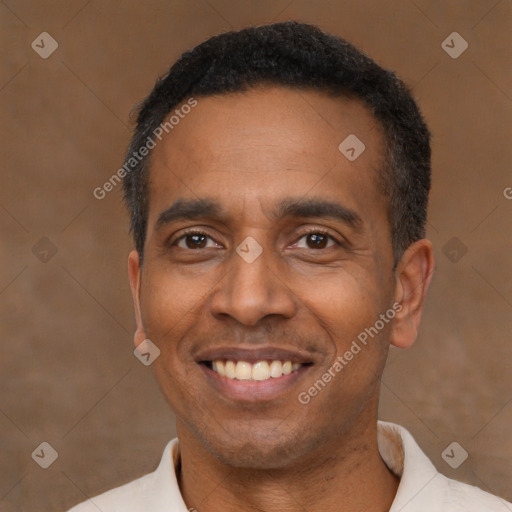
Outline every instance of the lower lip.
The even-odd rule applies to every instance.
[[[287,375],[284,375],[278,378],[271,378],[263,381],[243,380],[231,379],[220,375],[203,364],[199,365],[209,381],[216,390],[230,399],[241,402],[257,402],[273,400],[290,391],[293,386],[297,383],[312,366],[303,366],[298,370]]]

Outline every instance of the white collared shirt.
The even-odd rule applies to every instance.
[[[380,455],[388,467],[400,480],[398,490],[389,512],[512,512],[512,504],[472,486],[447,478],[438,472],[407,430],[396,424],[378,421],[378,442]],[[176,469],[179,459],[178,439],[172,439],[165,448],[160,464],[155,471],[129,483],[100,495],[72,508],[70,512],[188,512],[177,483]]]

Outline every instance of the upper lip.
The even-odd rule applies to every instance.
[[[313,362],[310,354],[300,350],[290,350],[274,347],[261,347],[257,349],[251,349],[240,347],[219,347],[205,350],[199,353],[195,359],[197,363],[201,362],[221,360],[226,360],[243,361],[253,363],[264,360],[271,360],[290,361],[293,363],[299,363],[304,364]]]

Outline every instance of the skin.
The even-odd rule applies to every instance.
[[[152,365],[157,380],[176,417],[181,457],[179,484],[186,504],[200,512],[261,511],[388,511],[393,501],[399,481],[387,468],[378,453],[376,425],[380,382],[390,343],[404,349],[414,342],[435,263],[431,243],[424,238],[410,246],[393,272],[392,244],[386,211],[387,201],[379,189],[377,175],[382,165],[384,138],[379,124],[358,100],[332,97],[316,92],[277,87],[260,87],[241,93],[198,98],[198,105],[155,147],[151,159],[148,228],[142,269],[136,250],[129,254],[129,274],[136,314],[135,346],[148,337],[162,352]],[[219,383],[220,379],[196,360],[219,347],[228,350],[260,351],[270,347],[289,350],[311,363],[280,389],[266,396],[252,383],[233,396]],[[374,324],[396,302],[403,308],[306,406],[297,399],[299,393],[307,390],[348,350],[358,334]],[[284,198],[335,201],[359,216],[357,227],[326,216],[274,218],[272,212]],[[158,217],[178,199],[212,198],[222,205],[225,215],[158,223]],[[352,163],[339,152],[338,146],[351,132],[364,142],[366,150]],[[246,237],[253,237],[264,251],[250,264],[235,252]],[[207,237],[183,237],[185,229],[194,227]],[[329,233],[316,244],[305,230]]]

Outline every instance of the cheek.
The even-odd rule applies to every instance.
[[[353,273],[326,280],[322,291],[318,288],[307,296],[306,306],[312,310],[312,318],[331,340],[332,344],[328,360],[304,384],[300,391],[299,399],[302,405],[307,400],[312,415],[319,424],[325,425],[322,432],[326,436],[338,436],[350,418],[358,415],[377,395],[378,386],[386,358],[387,350],[386,338],[389,334],[389,324],[377,332],[370,330],[388,308],[381,305],[382,299],[375,284],[371,287],[369,278]]]
[[[164,351],[178,352],[178,341],[192,325],[199,321],[199,316],[203,311],[208,290],[213,286],[213,281],[211,285],[207,276],[193,279],[170,269],[160,269],[156,268],[145,276],[146,280],[142,282],[141,293],[141,299],[142,319],[147,337],[151,339]]]
[[[369,321],[373,324],[377,318],[383,305],[382,297],[374,279],[365,269],[353,268],[347,267],[314,279],[303,283],[298,289],[296,280],[294,288],[304,304],[316,318],[338,337],[344,337],[348,334],[353,334],[355,330],[366,327]]]
[[[325,398],[331,396],[332,400],[349,402],[361,393],[366,394],[373,388],[376,379],[380,374],[386,359],[389,335],[391,326],[391,319],[387,317],[388,323],[381,321],[379,316],[391,308],[377,283],[370,273],[355,270],[351,272],[340,272],[328,279],[322,280],[322,285],[311,288],[310,292],[303,295],[304,303],[311,313],[311,317],[331,340],[332,345],[326,366],[320,370],[325,373],[331,370],[331,376],[323,375],[327,380],[332,378],[333,384]]]
[[[197,402],[198,395],[190,378],[191,372],[196,364],[187,349],[187,335],[200,320],[200,315],[204,309],[205,293],[200,285],[205,280],[187,278],[169,268],[159,268],[155,265],[151,271],[146,274],[146,280],[141,289],[141,299],[142,319],[146,336],[154,342],[160,350],[160,355],[151,366],[155,377],[172,410],[180,417],[186,416],[190,401]]]

